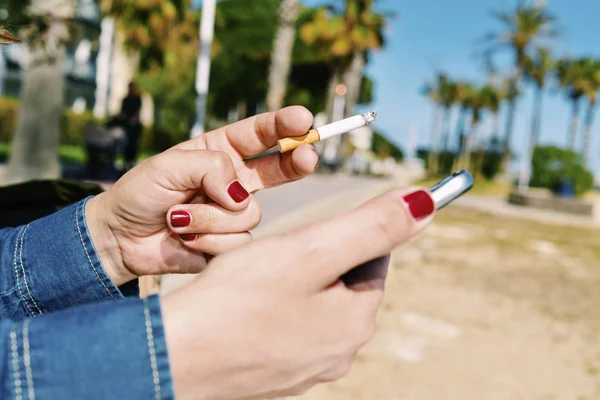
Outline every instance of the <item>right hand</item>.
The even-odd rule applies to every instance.
[[[433,201],[427,192],[408,189],[389,192],[348,214],[302,228],[290,233],[263,239],[214,259],[203,273],[190,285],[166,297],[163,301],[164,323],[177,399],[266,399],[299,394],[319,383],[337,380],[348,372],[357,352],[374,334],[376,313],[382,300],[390,250],[418,233],[431,221],[434,210]]]

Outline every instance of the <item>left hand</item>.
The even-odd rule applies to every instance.
[[[290,153],[269,155],[261,158],[245,161],[246,158],[256,156],[276,145],[279,139],[303,135],[313,124],[312,114],[303,107],[290,107],[275,113],[261,114],[205,134],[199,137],[180,144],[142,163],[130,171],[108,191],[90,200],[86,210],[86,217],[92,239],[107,272],[116,285],[120,285],[139,276],[173,273],[198,273],[207,265],[207,257],[227,251],[244,244],[252,238],[248,232],[259,224],[261,213],[260,207],[252,196],[247,200],[236,203],[226,196],[226,185],[236,177],[249,193],[298,180],[314,172],[318,163],[318,155],[313,146],[302,146]],[[177,232],[170,221],[170,212],[174,206],[189,213],[198,235],[194,240],[185,241],[172,231]],[[211,167],[206,161],[207,157],[219,161]],[[212,201],[216,204],[203,204]]]

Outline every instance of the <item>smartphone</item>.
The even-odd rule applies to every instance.
[[[436,210],[440,210],[470,190],[474,185],[474,179],[471,173],[465,170],[459,170],[447,178],[430,188],[436,208]]]

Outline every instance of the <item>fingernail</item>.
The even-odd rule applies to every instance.
[[[185,211],[177,210],[179,211],[173,211],[170,216],[170,219],[172,227],[179,228],[188,226],[191,222],[191,217],[189,213]]]
[[[240,203],[247,199],[249,196],[249,194],[239,181],[236,180],[230,184],[229,189],[228,187],[228,192],[231,197],[236,203]]]
[[[180,237],[183,241],[190,242],[196,240],[197,236],[197,234],[187,233],[189,234],[184,234],[180,235]]]
[[[435,209],[435,205],[432,198],[425,190],[420,190],[405,196],[404,198],[403,198],[412,216],[416,221],[420,221],[428,217],[434,213]]]

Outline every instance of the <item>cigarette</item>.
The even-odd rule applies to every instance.
[[[362,127],[367,126],[375,121],[377,115],[374,111],[369,113],[358,115],[311,130],[306,134],[302,136],[282,139],[278,141],[279,152],[283,153],[288,152],[297,148],[303,144],[311,144],[336,136],[343,134]]]

